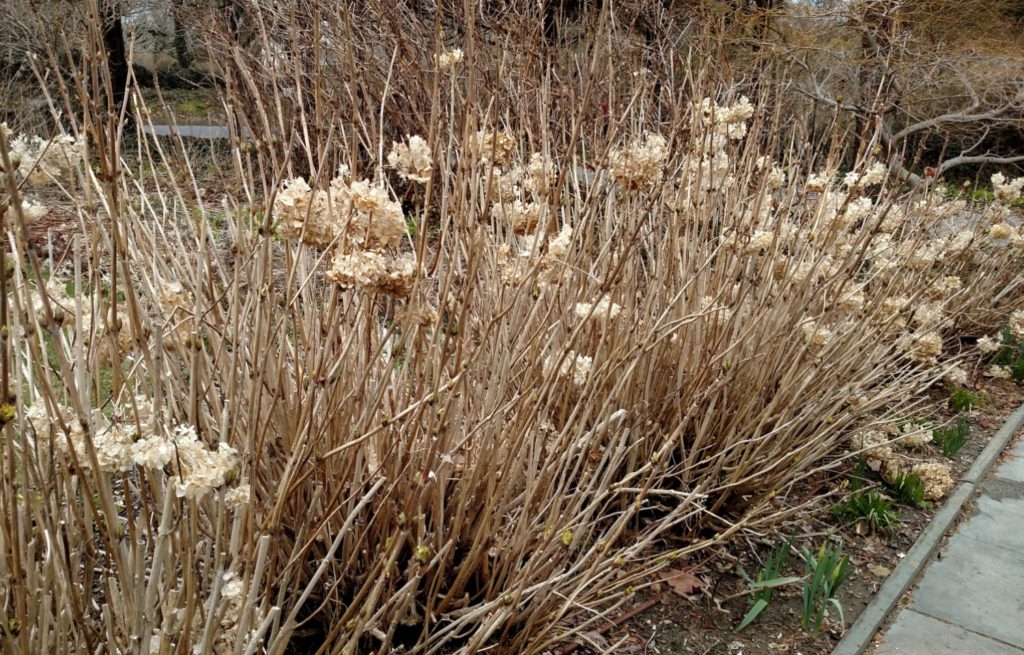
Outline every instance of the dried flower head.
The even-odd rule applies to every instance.
[[[1009,204],[1013,202],[1024,194],[1024,177],[1019,177],[1011,181],[1005,177],[1002,173],[994,173],[991,178],[994,194],[996,199],[1004,203]]]
[[[855,171],[851,171],[844,176],[843,183],[850,189],[863,189],[880,184],[884,179],[886,172],[886,166],[879,162],[874,162],[867,170],[862,173]]]
[[[988,336],[985,336],[978,339],[977,344],[979,351],[986,354],[993,353],[999,351],[1002,347],[999,340]]]
[[[175,469],[175,492],[178,497],[199,499],[209,492],[224,485],[228,475],[237,464],[237,451],[226,443],[221,442],[216,450],[209,449],[198,437],[194,427],[182,425],[175,429],[173,437],[176,455],[173,461]]]
[[[826,327],[821,325],[816,321],[812,320],[802,323],[801,328],[805,341],[814,348],[824,348],[834,337],[833,331]]]
[[[556,169],[553,162],[540,153],[533,153],[522,178],[522,184],[525,191],[532,193],[539,198],[546,198],[556,181]]]
[[[805,185],[806,191],[819,192],[823,192],[829,187],[832,176],[829,172],[822,172],[813,174],[807,178]]]
[[[485,163],[500,166],[504,165],[509,161],[515,150],[516,142],[512,135],[505,131],[495,131],[479,130],[472,141],[473,152]]]
[[[1004,379],[1008,380],[1013,378],[1012,371],[1009,366],[1003,365],[992,365],[984,372],[984,376],[995,379]]]
[[[9,158],[18,163],[17,174],[31,185],[39,186],[70,175],[82,162],[85,143],[82,137],[76,138],[64,133],[46,141],[37,136],[20,135],[9,143],[10,149]]]
[[[955,485],[950,469],[947,465],[936,462],[925,462],[913,466],[911,470],[924,484],[924,500],[939,500],[949,492]]]
[[[524,202],[517,199],[510,203],[502,203],[496,206],[497,213],[512,230],[515,234],[524,235],[534,232],[540,223],[545,207],[542,203],[532,202]]]
[[[406,297],[412,289],[418,267],[415,257],[411,255],[402,255],[391,257],[377,251],[358,251],[350,253],[338,252],[325,275],[326,279],[348,289],[356,288],[369,293],[381,293],[399,297]]]
[[[919,364],[932,365],[936,363],[938,357],[942,354],[943,342],[941,335],[935,332],[917,332],[904,335],[896,343],[898,349],[905,353],[911,360]]]
[[[326,248],[337,238],[341,228],[341,224],[336,215],[328,210],[327,195],[323,192],[314,192],[303,178],[295,178],[286,181],[275,198],[273,206],[274,215],[278,223],[278,231],[282,238],[295,242],[301,242],[314,247]]]
[[[665,163],[668,157],[668,148],[667,141],[661,135],[648,133],[623,148],[611,153],[609,161],[611,173],[618,184],[627,189],[650,189],[659,182],[662,178]]]
[[[565,224],[561,228],[558,234],[551,238],[548,243],[548,249],[547,253],[549,257],[559,259],[564,258],[567,253],[572,242],[573,232],[571,225]]]
[[[447,70],[452,69],[462,62],[464,58],[463,50],[458,48],[438,54],[437,64],[441,70]]]
[[[26,223],[31,224],[36,222],[48,214],[48,210],[46,206],[39,202],[28,198],[21,198],[21,211]],[[14,209],[9,207],[6,211],[6,220],[12,223],[15,219]]]
[[[1018,341],[1024,341],[1024,310],[1017,310],[1011,314],[1008,320],[1008,328],[1012,337]]]
[[[251,497],[251,487],[249,483],[243,483],[226,491],[224,497],[225,503],[229,508],[237,510],[243,508],[249,504]]]
[[[388,156],[388,162],[391,167],[397,170],[401,177],[424,184],[430,180],[432,167],[432,152],[426,141],[418,135],[410,135],[404,143],[395,142]]]
[[[1013,226],[1006,223],[998,223],[991,226],[988,231],[988,234],[991,239],[998,241],[1003,241],[1012,239],[1016,234],[1016,230]]]
[[[903,447],[917,450],[925,448],[931,443],[933,438],[931,429],[915,426],[908,426],[908,431],[902,435],[898,443]]]
[[[577,317],[583,319],[588,319],[600,321],[615,319],[620,313],[622,309],[621,306],[613,302],[608,294],[604,294],[596,303],[576,303],[574,310]]]
[[[954,365],[943,373],[943,380],[945,384],[951,387],[963,387],[967,385],[969,380],[968,372],[962,367],[958,365]]]

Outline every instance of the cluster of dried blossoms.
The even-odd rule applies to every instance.
[[[393,200],[385,188],[365,180],[352,182],[347,169],[343,167],[325,190],[313,190],[302,177],[286,181],[274,200],[274,213],[280,235],[287,240],[331,251],[332,257],[325,277],[345,289],[356,288],[372,293],[382,293],[404,298],[411,290],[419,267],[413,255],[400,253],[398,249],[407,233],[406,219],[399,202]],[[409,143],[393,151],[394,161],[409,179],[421,178],[428,179],[430,161],[426,146],[410,138]]]
[[[648,190],[656,186],[662,179],[665,164],[669,155],[668,144],[665,138],[657,134],[646,134],[624,147],[612,152],[609,159],[609,167],[612,175],[618,184],[627,189],[643,189]]]
[[[0,123],[0,129],[9,145],[8,159],[17,179],[29,187],[40,187],[70,176],[81,165],[85,144],[83,139],[64,134],[46,140],[34,135],[22,135],[12,138],[12,133],[6,123]],[[32,223],[46,215],[48,210],[41,202],[23,196],[20,201],[22,214],[27,222]],[[6,184],[0,193],[0,211],[10,213],[9,201],[5,200]]]
[[[533,153],[525,163],[512,163],[516,143],[508,132],[480,130],[470,141],[469,152],[480,165],[478,172],[489,207],[489,214],[507,237],[502,243],[500,235],[492,235],[492,241],[501,280],[506,286],[519,286],[533,273],[536,291],[554,287],[563,280],[567,271],[565,263],[573,237],[572,227],[567,223],[555,228],[552,224],[556,213],[551,205],[551,193],[557,179],[557,169],[553,160],[545,153]]]
[[[431,149],[425,140],[417,135],[410,135],[405,142],[395,142],[388,156],[388,162],[391,167],[397,170],[401,177],[419,183],[427,183],[430,179],[433,159]]]
[[[460,64],[464,58],[463,50],[458,48],[438,54],[437,61],[438,68],[445,70],[451,70]]]
[[[1009,317],[1006,326],[1006,332],[1009,339],[1006,344],[1017,343],[1024,343],[1024,309],[1013,312]],[[977,348],[983,355],[993,355],[1004,348],[1002,336],[997,334],[993,336],[983,336],[977,342]],[[985,376],[996,379],[1004,379],[1008,380],[1014,377],[1011,367],[1004,364],[992,363],[985,372]]]
[[[41,450],[51,444],[56,455],[69,465],[75,461],[84,469],[90,470],[97,466],[102,473],[126,472],[138,467],[168,476],[178,497],[199,499],[212,491],[225,486],[238,463],[237,450],[222,442],[213,450],[200,439],[194,427],[180,424],[169,430],[170,416],[158,417],[149,397],[138,395],[132,403],[120,406],[114,416],[109,419],[96,410],[88,422],[90,433],[69,407],[48,407],[40,400],[27,409],[25,419],[31,427],[31,433]],[[91,441],[96,461],[88,454]]]
[[[855,434],[850,441],[850,450],[863,456],[872,470],[878,471],[885,480],[892,482],[905,473],[912,473],[924,483],[924,499],[929,500],[938,500],[947,494],[955,485],[949,466],[941,462],[931,461],[913,463],[913,458],[904,451],[920,451],[932,442],[932,430],[925,426],[908,426],[900,427],[889,425],[881,430],[871,429]]]
[[[542,227],[550,213],[547,201],[551,187],[554,183],[556,172],[553,162],[540,153],[534,153],[526,166],[504,166],[507,157],[500,164],[488,159],[483,159],[485,166],[482,176],[487,192],[487,198],[491,203],[491,213],[516,235],[530,235]]]
[[[996,173],[991,178],[995,199],[1009,205],[1024,194],[1024,176],[1011,180],[1007,178],[1001,173]]]
[[[8,139],[10,150],[8,155],[17,176],[33,186],[42,186],[70,175],[80,166],[84,152],[84,139],[63,134],[47,140],[35,135],[20,135],[10,140],[11,133],[5,122],[0,127]]]

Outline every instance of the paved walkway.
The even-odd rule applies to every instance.
[[[961,524],[934,561],[925,570],[912,594],[912,602],[898,613],[882,644],[873,651],[877,655],[1024,655],[1024,439],[1020,439],[980,488],[973,514]]]

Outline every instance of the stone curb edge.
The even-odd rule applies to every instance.
[[[964,504],[974,494],[976,487],[990,471],[996,460],[1013,437],[1024,424],[1024,404],[1013,412],[979,455],[963,477],[961,484],[957,487],[918,538],[908,552],[884,582],[877,593],[830,655],[862,655],[895,605],[930,561],[946,533],[958,516]]]

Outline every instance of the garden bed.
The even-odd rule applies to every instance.
[[[851,574],[838,591],[837,598],[843,609],[845,628],[853,624],[947,498],[923,507],[897,503],[898,523],[887,530],[872,532],[859,525],[844,525],[831,511],[842,493],[822,497],[808,517],[791,524],[777,534],[766,534],[762,540],[734,543],[701,562],[676,569],[684,574],[638,594],[634,606],[645,609],[603,634],[589,633],[590,645],[574,652],[597,652],[606,647],[622,653],[681,653],[705,655],[792,653],[823,655],[831,652],[845,631],[833,609],[816,638],[801,629],[802,602],[800,582],[779,587],[767,608],[743,631],[736,630],[751,608],[747,581],[738,570],[754,576],[774,546],[787,540],[797,549],[806,548],[815,551],[830,534],[850,558]],[[981,402],[960,414],[951,410],[944,391],[935,390],[929,399],[938,409],[929,422],[954,424],[960,417],[969,416],[972,425],[966,443],[948,459],[934,442],[917,452],[917,456],[948,461],[955,480],[960,480],[1012,411],[1024,401],[1024,390],[1010,381],[983,379],[975,389]],[[856,473],[851,466],[843,474],[819,480],[822,484],[837,487]],[[800,576],[800,560],[792,555],[787,575]],[[675,589],[691,592],[685,597]]]

